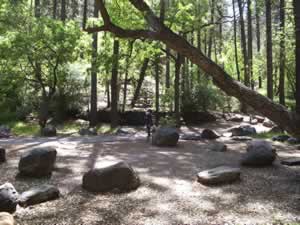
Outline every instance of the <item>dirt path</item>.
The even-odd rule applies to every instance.
[[[222,153],[210,151],[207,147],[208,141],[180,141],[177,148],[160,148],[149,145],[145,140],[144,134],[138,133],[122,137],[108,136],[88,137],[84,138],[76,137],[71,137],[47,139],[16,139],[8,141],[1,141],[0,144],[8,148],[8,163],[0,164],[0,184],[8,181],[13,183],[20,193],[32,186],[48,183],[57,185],[62,192],[62,197],[58,200],[45,203],[25,209],[19,208],[16,214],[17,219],[21,225],[82,225],[119,225],[123,224],[130,225],[221,224],[267,224],[283,222],[300,222],[300,167],[286,167],[281,165],[278,159],[273,167],[255,169],[251,168],[242,168],[242,178],[241,182],[223,186],[213,187],[204,186],[196,182],[196,174],[201,170],[221,165],[239,165],[239,160],[245,149],[245,143],[236,142],[226,139],[222,139],[228,146],[228,152]],[[139,172],[142,182],[141,187],[134,192],[118,195],[94,195],[86,192],[80,188],[82,174],[90,168],[103,166],[123,159],[128,162]],[[16,179],[18,161],[20,154],[36,146],[54,146],[58,149],[57,168],[50,179]],[[294,156],[300,157],[300,151],[295,150],[290,146],[275,144],[278,151],[279,159]],[[202,128],[184,128],[184,132],[200,132]],[[217,127],[223,129],[228,128],[228,123]]]

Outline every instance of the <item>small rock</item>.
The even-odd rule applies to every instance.
[[[116,135],[121,135],[119,136],[125,135],[129,135],[130,133],[130,132],[121,128],[120,128],[116,131]]]
[[[255,115],[254,117],[258,122],[259,123],[263,123],[265,119],[265,118],[261,116]]]
[[[289,166],[296,166],[300,165],[300,158],[287,158],[289,159],[285,159],[281,161],[281,164]]]
[[[6,183],[0,186],[0,212],[4,212],[13,213],[16,211],[17,201],[18,203],[19,194],[11,183]]]
[[[285,135],[278,135],[271,138],[273,139],[271,140],[276,141],[283,142],[287,141],[290,137],[291,136]]]
[[[215,139],[220,137],[220,136],[216,131],[209,129],[204,129],[202,132],[201,137],[205,139]]]
[[[256,134],[256,129],[253,127],[249,125],[239,125],[241,126],[236,126],[229,129],[228,128],[228,132],[231,132],[232,134],[232,136],[247,136]]]
[[[19,163],[19,169],[20,175],[35,177],[39,177],[51,175],[56,159],[57,152],[55,148],[49,147],[45,147],[43,148],[37,148],[30,151],[22,155],[20,160]]]
[[[267,166],[272,165],[272,164],[276,158],[276,151],[275,151],[270,143],[266,141],[253,141],[249,143],[247,147],[247,151],[243,157],[241,163],[246,166],[251,166],[256,167]]]
[[[123,162],[120,162],[113,165],[103,168],[93,169],[84,174],[83,178],[82,183],[83,188],[89,191],[98,193],[105,192],[111,192],[116,190],[121,192],[135,190],[140,184],[140,180],[137,174],[131,166]]]
[[[8,138],[12,135],[10,133],[11,131],[9,127],[5,125],[1,125],[0,128],[0,138]]]
[[[243,122],[243,117],[241,116],[236,115],[231,117],[227,120],[229,121],[236,122]]]
[[[206,185],[216,185],[220,184],[231,183],[240,179],[240,174],[241,172],[239,168],[235,168],[226,166],[221,166],[213,169],[207,170],[201,172],[197,174],[198,182],[199,182]]]
[[[292,145],[296,144],[300,144],[300,139],[292,137],[291,137],[287,139],[287,142],[290,144],[294,144]]]
[[[79,130],[79,134],[82,136],[86,136],[84,135],[91,136],[96,136],[97,134],[97,129],[93,127],[89,128],[82,128]]]
[[[56,126],[51,125],[47,125],[47,126],[41,129],[41,136],[46,137],[53,137],[57,135],[57,131],[55,127]]]
[[[82,119],[78,119],[74,121],[76,124],[83,126],[88,126],[89,125],[89,121],[87,121]]]
[[[208,148],[212,151],[219,152],[223,152],[227,151],[227,147],[224,143],[218,142],[214,143],[213,143],[208,146]]]
[[[157,129],[156,129],[152,136],[152,144],[157,146],[161,146],[164,147],[164,146],[168,147],[172,147],[177,145],[179,138],[179,134],[176,128],[166,127],[161,127]]]
[[[258,120],[256,119],[251,119],[250,122],[251,125],[257,125],[258,124]]]
[[[0,148],[0,163],[2,163],[6,161],[6,150],[4,148]]]
[[[201,135],[197,134],[184,134],[180,136],[180,139],[185,140],[198,141],[202,140],[202,139]]]
[[[30,206],[28,205],[33,205],[48,201],[57,199],[58,198],[59,198],[60,193],[58,189],[54,186],[50,185],[44,185],[40,187],[36,187],[24,192],[20,195],[19,202],[18,202],[20,206],[25,207]]]
[[[9,213],[5,212],[0,212],[0,225],[16,225],[16,223],[13,216]]]

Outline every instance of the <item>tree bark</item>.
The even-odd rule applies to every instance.
[[[92,49],[92,53],[91,72],[91,102],[90,121],[90,126],[93,127],[97,125],[97,75],[98,67],[97,63],[98,49],[98,35],[97,33],[93,33]],[[99,17],[98,13],[99,11],[99,7],[97,3],[98,1],[95,0],[94,5],[94,12],[93,14],[95,18],[98,18]]]
[[[57,9],[57,0],[53,0],[53,19],[56,19]]]
[[[119,50],[119,40],[115,39],[113,45],[113,63],[112,68],[111,87],[111,126],[112,128],[116,128],[119,124],[118,109],[118,70]]]
[[[251,0],[247,0],[248,8],[247,6],[248,11],[247,9],[248,33],[248,65],[249,77],[251,81],[251,88],[254,89],[253,71],[253,48],[252,43],[253,39],[252,34],[252,4]]]
[[[61,20],[64,22],[65,21],[67,16],[66,15],[66,0],[61,0]]]
[[[260,42],[261,44],[260,39],[260,16],[259,18],[260,11],[258,3],[259,0],[256,0],[255,10],[256,24],[256,34],[257,48],[257,52],[260,52],[261,45]]]
[[[35,17],[38,18],[41,16],[41,7],[40,0],[35,0],[35,9],[34,7],[35,13]]]
[[[280,66],[279,85],[279,100],[280,104],[285,105],[285,58],[286,60],[285,53],[285,0],[280,0]]]
[[[235,4],[235,0],[232,0],[233,12],[234,22],[233,20],[234,24],[234,41],[235,57],[235,61],[237,76],[237,80],[240,81],[240,72],[238,58],[237,40],[237,23],[236,19]]]
[[[168,48],[166,48],[166,88],[170,88],[170,58],[169,53],[170,55],[170,49]]]
[[[273,99],[273,66],[272,47],[272,29],[271,10],[271,0],[265,0],[266,10],[266,40],[267,60],[267,95],[272,101]]]
[[[294,135],[300,138],[300,115],[289,111],[283,106],[272,101],[268,98],[254,91],[235,80],[219,66],[195,47],[191,45],[182,37],[160,22],[145,1],[141,0],[129,0],[135,8],[141,12],[151,29],[152,30],[127,30],[117,26],[111,22],[109,15],[105,7],[103,0],[99,0],[101,4],[101,9],[100,9],[105,25],[105,26],[90,29],[89,32],[108,31],[114,33],[117,37],[124,38],[145,38],[162,42],[170,48],[188,58],[192,62],[200,67],[205,72],[212,77],[214,84],[223,90],[227,95],[236,97],[241,101],[252,107],[260,113],[276,123],[284,129]],[[299,30],[297,30],[297,37],[299,37]],[[294,2],[295,6],[296,4],[299,10],[299,7],[296,2]],[[297,18],[299,22],[299,16]]]
[[[209,29],[208,47],[208,48],[207,52],[208,51],[207,55],[210,59],[212,55],[213,36],[214,34],[214,26],[213,26],[214,22],[214,18],[215,4],[215,0],[211,0],[211,8],[210,23],[211,23],[213,27],[211,27]]]
[[[87,16],[88,6],[87,0],[84,0],[83,11],[83,20],[82,25],[83,29],[86,29]]]
[[[300,2],[299,0],[295,0],[293,1],[294,9],[295,27],[296,43],[295,49],[296,55],[296,62],[295,60],[296,68],[296,112],[300,114],[300,62],[299,64],[300,60]]]
[[[131,107],[134,108],[137,101],[139,97],[141,88],[145,77],[147,68],[148,68],[149,58],[145,58],[142,65],[140,72],[139,78],[136,89],[135,88],[134,96],[131,102]]]
[[[174,89],[174,104],[175,112],[176,126],[179,127],[180,127],[180,83],[179,85],[180,79],[180,74],[181,64],[182,66],[181,58],[180,54],[177,54],[177,57],[175,63],[175,72]]]
[[[126,57],[125,74],[124,82],[123,97],[123,105],[122,112],[125,112],[127,99],[127,91],[128,75],[130,63],[130,58],[132,54],[133,46],[133,41],[130,40],[128,43],[128,53]]]
[[[159,100],[160,96],[158,95],[160,95],[159,88],[160,85],[159,84],[160,79],[159,78],[159,65],[160,57],[158,56],[156,56],[154,64],[155,72],[155,105],[156,117],[156,121],[155,122],[157,127],[159,123],[159,121],[160,102]]]
[[[244,62],[244,81],[245,85],[249,87],[250,79],[249,80],[249,75],[248,64],[249,66],[248,59],[247,48],[245,27],[244,19],[243,15],[243,11],[242,0],[237,0],[238,2],[240,17],[241,36],[241,44],[243,56]]]

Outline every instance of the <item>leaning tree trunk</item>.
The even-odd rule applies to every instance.
[[[117,37],[126,38],[145,38],[162,42],[170,48],[186,57],[192,62],[200,67],[205,72],[212,77],[214,83],[228,95],[236,97],[241,101],[254,108],[258,112],[272,120],[284,129],[298,137],[300,137],[300,115],[289,111],[283,106],[272,101],[268,98],[254,91],[235,80],[219,66],[200,51],[189,43],[182,37],[160,22],[145,1],[141,0],[129,0],[134,7],[141,12],[151,29],[152,30],[127,30],[117,26],[111,22],[109,15],[105,7],[103,0],[98,0],[101,4],[101,14],[105,23],[105,27],[92,28],[87,31],[91,32],[108,31],[114,33]],[[300,57],[300,34],[298,29],[297,32],[297,40],[298,52],[297,56]],[[295,8],[295,14],[300,12],[299,5],[295,0],[294,4],[298,7],[298,12]],[[297,27],[300,28],[299,20],[299,16],[297,16]],[[299,66],[297,71],[300,71],[300,67]]]

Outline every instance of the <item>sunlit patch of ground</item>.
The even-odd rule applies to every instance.
[[[63,193],[60,199],[24,209],[19,208],[16,214],[17,220],[23,225],[35,225],[39,224],[48,225],[78,225],[82,224],[91,225],[126,225],[219,224],[269,224],[281,221],[287,223],[300,222],[300,167],[290,167],[282,166],[278,159],[273,167],[261,168],[242,168],[241,181],[233,184],[213,187],[204,186],[196,182],[196,175],[199,171],[221,165],[231,165],[238,166],[241,155],[245,150],[246,143],[231,141],[225,138],[220,140],[225,142],[228,146],[228,151],[224,153],[210,151],[207,147],[210,141],[180,141],[177,148],[160,148],[152,146],[145,140],[145,134],[141,132],[122,137],[112,135],[93,137],[40,138],[16,139],[9,141],[1,141],[0,144],[8,148],[7,156],[8,162],[0,165],[0,184],[8,181],[13,183],[20,193],[35,185],[50,183],[58,186]],[[142,185],[135,191],[123,194],[96,195],[88,193],[81,188],[81,181],[83,173],[92,167],[101,167],[122,160],[130,163],[140,174]],[[53,146],[57,148],[58,154],[56,168],[51,178],[45,179],[16,179],[18,161],[21,154],[37,146]],[[300,156],[300,151],[291,146],[276,143],[279,159],[294,156]],[[183,128],[184,133],[191,129],[201,132],[201,128]],[[217,126],[221,129],[226,129],[228,124]]]

